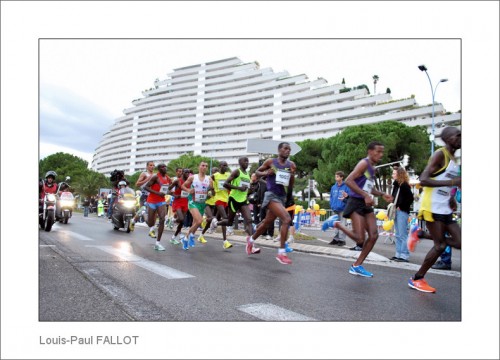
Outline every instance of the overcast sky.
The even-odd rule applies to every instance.
[[[418,65],[425,64],[434,86],[443,78],[447,78],[449,82],[439,85],[435,101],[442,102],[448,111],[460,110],[461,78],[461,45],[459,39],[417,40],[336,39],[318,40],[281,39],[197,40],[65,40],[47,39],[40,42],[40,154],[42,158],[55,152],[70,149],[72,153],[78,154],[89,162],[101,136],[108,130],[116,118],[122,115],[122,110],[132,106],[131,101],[142,96],[141,91],[151,87],[156,78],[163,79],[176,68],[237,56],[244,62],[259,61],[261,68],[271,67],[275,72],[286,71],[291,75],[306,74],[311,81],[321,76],[331,84],[341,83],[344,78],[348,87],[364,84],[374,93],[373,75],[380,76],[376,88],[377,93],[383,93],[390,87],[393,99],[407,98],[414,94],[418,103],[424,105],[432,103],[432,92],[427,76],[418,69]]]
[[[256,358],[304,357],[313,358],[461,357],[498,358],[498,225],[498,203],[484,198],[498,199],[499,87],[499,1],[450,1],[248,2],[78,1],[27,2],[1,1],[1,201],[3,222],[1,228],[2,282],[2,327],[13,330],[2,333],[2,354],[7,358],[117,358],[238,358],[245,356]],[[464,275],[462,279],[462,321],[451,323],[436,322],[276,323],[98,323],[84,323],[38,322],[38,249],[35,206],[38,158],[59,151],[70,151],[84,158],[92,154],[102,135],[141,92],[175,68],[234,56],[294,75],[304,73],[311,79],[323,76],[331,85],[345,79],[348,87],[366,83],[372,91],[372,75],[379,75],[378,92],[390,87],[394,99],[415,95],[420,106],[431,103],[431,90],[426,76],[416,66],[425,64],[434,83],[445,76],[450,81],[439,85],[436,98],[448,111],[460,109],[460,83],[462,99],[464,217],[462,231],[464,247],[461,253]],[[40,346],[39,337],[95,336],[97,330],[103,335],[140,335],[140,343],[134,347],[99,348],[95,347]],[[389,46],[382,46],[386,41],[307,41],[208,41],[178,40],[174,42],[144,41],[59,41],[42,39],[69,38],[272,38],[317,38],[426,39],[416,41],[400,40]],[[411,271],[401,271],[399,285],[389,285],[379,278],[370,279],[371,285],[400,286],[402,292],[412,291],[404,284]],[[426,302],[445,302],[449,294],[442,291],[435,294],[410,294]],[[28,226],[19,233],[18,222],[5,223],[10,214],[26,214]],[[332,346],[332,340],[339,336],[349,340],[342,346]],[[194,339],[196,346],[186,346],[181,335]],[[352,334],[362,333],[362,346],[358,346]],[[478,191],[478,180],[486,185],[486,195]],[[22,173],[19,181],[12,185],[12,174]],[[290,267],[290,274],[281,272],[284,281],[297,270]],[[373,299],[386,302],[388,312],[393,304],[390,299]],[[452,39],[462,39],[462,52]],[[481,254],[484,247],[489,253],[488,262]],[[425,340],[409,342],[412,334]]]

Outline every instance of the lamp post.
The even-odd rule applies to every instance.
[[[431,141],[431,156],[434,152],[435,134],[434,116],[435,117],[434,109],[435,103],[434,98],[435,100],[435,95],[438,85],[443,82],[447,82],[449,80],[447,79],[440,79],[435,88],[433,86],[430,77],[427,72],[427,69],[425,65],[419,65],[418,67],[420,70],[425,72],[428,78],[430,84],[432,97],[432,118]]]

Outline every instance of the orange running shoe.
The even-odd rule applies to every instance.
[[[432,287],[427,283],[425,279],[415,280],[411,277],[408,282],[408,286],[419,291],[424,292],[431,293],[435,293],[436,289]]]
[[[419,241],[418,232],[420,229],[418,226],[419,225],[413,225],[411,229],[410,230],[410,234],[408,238],[407,245],[407,246],[410,252],[414,252],[415,250],[416,245]]]

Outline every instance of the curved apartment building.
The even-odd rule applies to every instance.
[[[414,98],[392,100],[389,93],[369,95],[367,89],[352,89],[348,92],[343,84],[329,85],[325,79],[309,80],[305,74],[291,75],[287,72],[275,72],[270,68],[261,69],[257,62],[245,63],[236,57],[174,69],[164,80],[156,80],[153,87],[143,92],[143,97],[132,101],[133,107],[124,110],[124,116],[117,119],[109,131],[104,134],[95,152],[92,163],[92,170],[107,174],[116,169],[122,169],[129,174],[143,170],[148,160],[167,163],[188,152],[227,161],[230,167],[237,167],[239,157],[246,154],[251,162],[258,162],[258,153],[247,153],[246,140],[254,138],[293,141],[331,137],[347,126],[374,123],[387,120],[397,120],[409,125],[424,125],[430,127],[432,123],[432,105],[419,107]],[[435,104],[435,124],[458,124],[461,120],[461,113],[444,115],[445,110],[441,104]],[[437,125],[435,133],[438,138],[441,129]]]

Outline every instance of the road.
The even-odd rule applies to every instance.
[[[56,224],[51,232],[40,231],[40,293],[39,321],[306,321],[461,321],[461,278],[436,271],[427,275],[428,282],[439,290],[434,294],[426,294],[410,289],[406,281],[415,271],[398,264],[372,261],[365,266],[376,275],[372,278],[364,278],[351,275],[347,271],[353,259],[298,251],[291,254],[293,264],[289,266],[278,263],[274,258],[277,249],[263,245],[261,255],[246,256],[243,240],[233,239],[234,248],[223,250],[220,238],[207,237],[208,243],[204,245],[198,244],[187,251],[168,242],[173,232],[165,231],[162,241],[167,250],[163,252],[153,250],[154,240],[148,237],[146,228],[137,227],[135,232],[115,231],[105,219],[90,216],[86,218],[77,212],[68,224]]]

